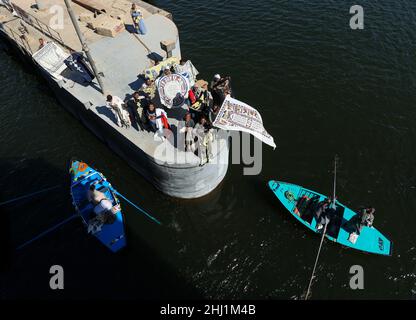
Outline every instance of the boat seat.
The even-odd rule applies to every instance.
[[[103,186],[101,186],[101,187],[97,189],[99,191],[105,194],[107,193],[109,189],[107,187]]]
[[[89,210],[93,210],[94,207],[95,206],[91,203],[86,199],[81,203],[80,203],[79,207],[78,207],[80,211],[84,212],[85,211]]]
[[[81,211],[82,210],[91,202],[87,201],[89,200],[85,198],[83,199],[80,201],[79,200],[78,207]]]
[[[309,192],[304,192],[301,196],[296,205],[300,214],[300,217],[306,222],[310,224],[311,224],[312,221],[314,216],[314,211],[316,207],[316,205],[319,201],[319,196]]]
[[[305,208],[301,215],[302,219],[303,219],[310,224],[311,224],[313,219],[319,202],[320,196],[316,195],[315,195],[310,199],[308,200]]]
[[[333,211],[330,217],[330,222],[328,226],[327,233],[330,237],[337,238],[340,229],[343,221],[343,217],[345,209],[345,208],[339,205],[337,205],[337,207],[335,211]]]

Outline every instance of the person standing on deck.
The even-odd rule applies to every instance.
[[[212,127],[207,121],[206,116],[202,115],[199,121],[196,125],[194,131],[198,140],[198,154],[201,160],[201,165],[213,158],[212,149],[212,143],[214,139],[212,131],[213,131]]]
[[[137,33],[143,35],[147,34],[146,33],[146,28],[144,24],[142,12],[137,8],[136,4],[132,4],[131,11],[131,15],[133,23],[134,28],[136,32]]]
[[[140,102],[146,98],[142,96],[141,97],[138,91],[134,92],[132,96],[127,102],[127,108],[130,115],[130,120],[131,118],[132,125],[135,129],[139,131],[139,127],[142,131],[144,128],[143,118],[144,114],[142,103]]]
[[[172,74],[171,68],[169,66],[165,66],[163,70],[163,76],[167,76]]]
[[[164,136],[164,129],[169,129],[169,125],[166,112],[162,109],[160,108],[156,108],[154,104],[150,103],[146,112],[146,118],[147,118],[150,125],[150,129],[158,135],[163,138]]]
[[[156,109],[153,103],[150,103],[146,111],[146,117],[149,125],[152,132],[156,132],[158,130],[156,122]]]
[[[222,78],[220,74],[216,74],[211,82],[210,88],[213,96],[213,103],[218,105],[222,105],[223,102],[228,94],[231,94],[231,86],[230,84],[231,78],[227,76]]]
[[[145,95],[147,100],[151,101],[155,98],[156,92],[156,86],[154,81],[148,78],[146,78],[145,81],[141,87],[140,92],[141,92]]]
[[[213,108],[213,98],[212,94],[208,89],[208,83],[206,82],[202,85],[203,97],[203,110],[206,115],[208,115],[210,110]]]
[[[190,108],[198,113],[201,112],[202,106],[202,99],[203,101],[202,93],[198,85],[196,84],[189,90],[188,95],[190,104]]]
[[[186,114],[184,118],[185,123],[183,128],[181,129],[181,133],[185,133],[185,151],[188,152],[195,152],[195,147],[194,140],[195,138],[193,132],[195,125],[195,123],[190,113],[186,113]]]
[[[175,73],[182,74],[186,72],[187,70],[185,66],[185,65],[187,61],[182,59],[181,59],[179,63],[180,64],[178,64],[174,66],[175,72]]]
[[[217,116],[220,109],[221,108],[217,105],[213,105],[211,109],[211,106],[208,110],[208,117],[210,122],[213,123],[215,120]],[[218,128],[217,129],[218,131]]]
[[[48,42],[43,39],[44,38],[39,38],[39,45],[38,50],[42,49],[47,43]]]
[[[117,125],[120,127],[126,126],[124,127],[129,128],[131,125],[129,114],[123,107],[124,103],[122,99],[116,96],[107,95],[107,106],[109,106],[113,112],[115,116]]]

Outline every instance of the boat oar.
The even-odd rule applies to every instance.
[[[149,214],[143,209],[137,205],[132,202],[120,193],[119,192],[115,190],[115,193],[122,198],[127,202],[138,210],[140,211],[150,219],[156,223],[160,225],[161,225],[161,222],[160,222],[155,218]]]
[[[30,240],[27,241],[16,248],[16,250],[19,250],[23,248],[37,240],[41,238],[54,231],[68,222],[77,217],[79,216],[77,215],[72,215],[59,223],[41,233],[35,237]]]
[[[310,290],[312,285],[313,280],[315,276],[315,272],[318,262],[320,254],[321,249],[323,244],[323,240],[324,240],[327,228],[328,223],[326,223],[323,231],[320,244],[317,255],[315,261],[314,267],[312,273],[307,290],[306,297],[305,295],[305,300],[307,300],[310,294]]]
[[[315,273],[319,258],[321,250],[326,233],[328,224],[330,223],[329,219],[326,219],[325,227],[324,228],[321,239],[318,251],[312,273],[307,290],[305,297],[305,301],[309,298],[310,292],[312,285],[313,280],[315,276]],[[334,161],[334,172],[333,193],[333,197],[331,206],[334,211],[336,208],[336,204],[335,206],[336,200],[336,180],[337,162],[338,158],[336,154]]]
[[[14,198],[10,200],[5,201],[0,203],[0,206],[11,204],[11,203],[26,199],[27,198],[43,193],[48,191],[53,190],[59,187],[61,187],[61,185],[57,185],[55,186],[46,188],[32,193]]]

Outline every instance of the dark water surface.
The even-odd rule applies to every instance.
[[[377,208],[375,225],[394,241],[394,252],[391,258],[368,255],[325,242],[313,291],[313,298],[414,298],[416,294],[416,247],[415,243],[416,211],[415,129],[416,113],[416,2],[408,0],[396,1],[381,0],[359,1],[365,10],[365,30],[354,31],[349,28],[349,8],[356,3],[335,0],[247,1],[161,1],[153,3],[172,12],[180,32],[183,56],[191,59],[206,79],[216,72],[232,75],[236,97],[260,109],[267,129],[275,138],[278,146],[276,151],[264,145],[262,173],[257,176],[242,176],[242,165],[232,165],[220,187],[207,197],[193,201],[179,201],[160,194],[122,160],[113,153],[59,105],[44,82],[8,54],[0,52],[1,201],[51,185],[62,184],[62,188],[7,209],[2,224],[11,226],[11,245],[17,245],[73,213],[68,189],[67,164],[71,156],[78,156],[102,171],[118,189],[142,205],[161,220],[165,226],[158,227],[125,205],[128,227],[129,249],[115,256],[86,236],[79,221],[73,221],[54,234],[17,253],[9,252],[9,259],[2,259],[1,298],[31,297],[58,298],[62,297],[171,298],[191,297],[222,298],[299,298],[306,288],[320,240],[289,216],[266,187],[266,182],[272,178],[295,183],[328,194],[332,187],[332,158],[337,153],[341,160],[338,175],[338,193],[340,201],[353,208],[368,204]],[[59,264],[65,268],[65,290],[58,292],[49,290],[49,266]],[[349,289],[349,268],[354,264],[363,265],[365,273],[365,289],[359,292]]]

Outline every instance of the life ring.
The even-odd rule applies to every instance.
[[[86,163],[82,162],[80,162],[78,166],[78,171],[81,172],[85,171],[87,168],[88,167]]]

